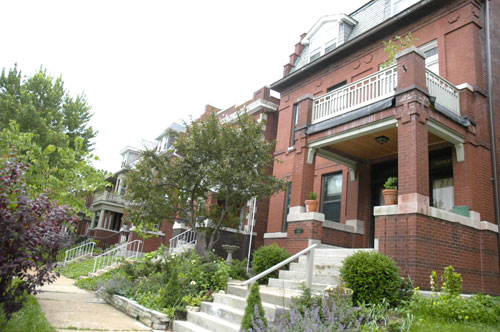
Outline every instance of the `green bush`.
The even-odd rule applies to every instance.
[[[232,264],[227,265],[229,266],[229,272],[228,270],[229,275],[232,279],[239,280],[244,280],[248,279],[248,275],[246,271],[247,262],[247,258],[246,258],[241,261],[237,259],[233,259],[231,263]]]
[[[354,291],[353,298],[354,303],[358,302],[373,303],[373,304],[380,303],[385,299],[389,303],[393,305],[398,303],[400,299],[400,290],[404,281],[399,274],[399,269],[394,261],[389,257],[374,251],[360,251],[348,257],[343,261],[343,265],[339,271],[347,287]]]
[[[264,326],[268,324],[265,317],[265,312],[263,308],[258,283],[253,283],[250,290],[250,293],[247,299],[247,303],[242,321],[241,330],[246,331],[253,328],[252,319],[256,314],[261,319]]]
[[[288,258],[291,256],[289,252],[286,249],[282,248],[275,244],[267,246],[263,246],[256,250],[253,255],[252,264],[252,268],[255,274],[258,274],[270,268]],[[258,282],[262,284],[267,282],[270,277],[278,278],[279,271],[277,270],[260,279]]]

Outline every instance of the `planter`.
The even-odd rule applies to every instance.
[[[318,212],[318,208],[319,202],[316,200],[305,200],[306,210],[308,212]]]
[[[384,189],[382,192],[384,197],[385,205],[393,205],[397,204],[398,190],[396,189]]]
[[[330,303],[346,302],[352,301],[353,291],[352,289],[344,287],[339,286],[335,287],[330,287],[325,288],[325,295],[331,300]]]

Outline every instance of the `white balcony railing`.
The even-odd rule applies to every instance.
[[[313,105],[312,124],[314,124],[340,115],[376,102],[394,95],[397,84],[397,67],[393,66],[362,79],[318,97],[314,98]],[[426,83],[430,96],[436,97],[436,103],[440,104],[460,116],[459,90],[452,84],[443,78],[427,69],[426,70]]]
[[[452,84],[443,78],[427,69],[426,70],[426,82],[428,90],[430,95],[436,97],[436,103],[440,104],[456,114],[460,115],[459,90]]]
[[[119,204],[125,204],[125,201],[121,195],[105,191],[105,192],[99,194],[95,196],[93,203],[94,204],[101,201],[113,202]]]
[[[312,124],[317,123],[333,117],[341,115],[358,108],[365,106],[394,95],[394,93],[397,83],[397,67],[393,66],[371,75],[323,95],[314,99],[313,104]]]

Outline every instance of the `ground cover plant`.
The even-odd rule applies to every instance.
[[[87,276],[89,273],[93,272],[94,264],[94,259],[84,259],[86,260],[72,262],[63,267],[58,267],[58,272],[65,276],[69,278],[76,279],[83,276]]]
[[[168,248],[161,248],[156,251],[145,255],[144,259],[134,262],[124,262],[120,267],[97,277],[81,279],[75,284],[83,289],[96,290],[105,294],[118,294],[134,300],[145,307],[165,313],[172,317],[182,317],[186,310],[186,305],[199,305],[202,301],[211,299],[213,293],[226,288],[231,269],[224,260],[212,254],[205,257],[199,256],[196,252],[192,252],[174,256],[168,255]]]
[[[12,315],[10,319],[1,331],[6,332],[32,331],[41,332],[55,332],[56,330],[49,323],[41,310],[39,305],[35,298],[31,295],[26,295],[26,299],[21,309]],[[6,317],[4,312],[0,309],[0,326],[4,325]]]

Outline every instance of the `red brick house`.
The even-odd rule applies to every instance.
[[[299,42],[284,69],[284,77],[270,86],[281,94],[276,143],[274,175],[291,181],[288,190],[271,198],[264,244],[277,243],[293,252],[306,248],[309,238],[339,247],[374,247],[395,258],[404,275],[409,275],[421,288],[428,288],[428,276],[432,270],[442,271],[443,266],[452,265],[464,278],[464,291],[500,294],[498,227],[495,190],[497,182],[493,164],[497,134],[491,131],[489,101],[493,101],[494,116],[499,117],[500,50],[499,3],[491,1],[488,16],[485,1],[463,0],[372,0],[349,15],[323,16]],[[406,36],[409,32],[417,39],[412,47],[397,54],[395,61],[386,68],[381,65],[389,59],[382,43],[397,36]],[[398,205],[385,206],[381,191],[386,178],[398,176]],[[491,86],[497,94],[489,100],[487,34],[487,25],[494,31],[490,34],[494,79]],[[306,212],[304,203],[311,191],[319,194],[320,212]]]

